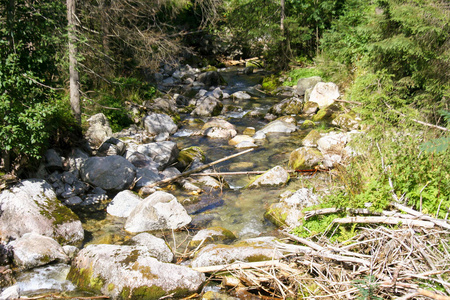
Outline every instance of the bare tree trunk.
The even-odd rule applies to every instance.
[[[75,118],[79,125],[81,122],[80,94],[79,90],[79,76],[77,68],[77,51],[76,42],[75,27],[77,24],[77,20],[75,16],[76,10],[76,0],[67,0],[67,9],[68,31],[69,60],[70,86],[70,104]]]

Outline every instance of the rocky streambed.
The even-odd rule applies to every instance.
[[[196,268],[237,262],[254,262],[281,258],[284,254],[278,243],[277,228],[293,228],[301,224],[303,208],[319,203],[321,192],[327,191],[332,177],[326,172],[307,176],[298,175],[295,170],[320,169],[329,170],[355,153],[348,145],[359,126],[357,117],[338,104],[339,92],[337,86],[315,77],[300,80],[296,87],[281,87],[272,95],[265,94],[259,85],[263,72],[252,68],[240,68],[209,71],[184,66],[177,69],[163,68],[156,76],[164,96],[142,105],[130,103],[130,112],[137,124],[113,135],[105,116],[101,114],[90,117],[85,143],[67,153],[62,153],[57,149],[48,149],[38,172],[30,179],[23,180],[0,194],[0,231],[3,256],[2,299],[60,291],[77,295],[106,295],[113,298],[156,299],[168,295],[181,297],[214,288],[207,284],[205,275]],[[163,184],[157,182],[247,149],[255,150],[218,164],[204,171]],[[29,288],[39,282],[37,274],[54,274],[58,279],[42,279],[55,284]],[[254,170],[267,171],[257,176],[244,174]],[[23,274],[32,274],[24,280]]]

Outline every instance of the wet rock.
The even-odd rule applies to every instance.
[[[227,264],[237,261],[244,262],[250,262],[270,260],[282,258],[283,254],[278,250],[274,244],[263,239],[250,239],[231,245],[222,245],[210,244],[200,250],[192,261],[192,267],[198,267]]]
[[[18,284],[15,284],[3,290],[0,295],[0,299],[7,300],[19,299],[20,297],[20,288]]]
[[[166,192],[159,191],[154,193],[145,199],[132,211],[127,219],[125,226],[125,230],[132,232],[139,232],[169,229],[177,229],[190,223],[191,218],[181,204],[177,201],[176,197]]]
[[[247,135],[237,135],[230,140],[228,142],[229,145],[233,145],[235,146],[244,141],[253,143],[254,141],[255,140],[251,137]]]
[[[79,252],[71,267],[68,278],[81,288],[93,290],[116,299],[157,299],[173,293],[175,297],[180,297],[194,293],[199,290],[205,279],[204,274],[195,271],[187,267],[161,262],[152,256],[146,247],[140,246],[98,245],[90,245]]]
[[[303,78],[299,79],[297,83],[297,93],[300,97],[301,96],[305,95],[306,90],[314,88],[316,84],[322,81],[322,78],[318,76],[312,76],[314,77]]]
[[[147,233],[140,233],[132,238],[130,241],[134,245],[142,246],[146,247],[151,256],[155,257],[157,259],[162,262],[168,262],[166,263],[173,262],[174,256],[171,250],[167,244],[163,239],[155,237],[154,235]]]
[[[52,172],[56,170],[62,170],[63,166],[63,162],[61,156],[57,153],[55,149],[49,149],[45,152],[44,156],[45,160],[45,165],[46,169],[50,172]]]
[[[31,179],[23,181],[9,190],[4,190],[0,195],[0,205],[2,212],[0,216],[0,236],[2,240],[17,239],[27,233],[32,232],[53,238],[62,244],[76,244],[81,242],[84,237],[84,231],[78,217],[69,209],[60,203],[53,190],[49,184],[43,180],[37,180]]]
[[[233,137],[237,135],[236,127],[232,124],[228,122],[225,120],[218,118],[211,118],[204,125],[202,128],[203,135],[204,135],[210,138],[227,139],[233,138]]]
[[[100,156],[108,156],[117,155],[121,156],[125,153],[126,149],[126,146],[124,142],[123,142],[119,139],[112,137],[110,137],[102,143],[102,144],[97,151],[97,155]]]
[[[223,104],[216,98],[211,96],[207,96],[202,98],[197,101],[196,107],[191,113],[192,116],[202,116],[204,117],[215,116],[219,115],[222,111],[223,107]]]
[[[130,214],[135,208],[142,200],[139,196],[128,190],[124,190],[126,191],[119,192],[108,205],[107,210],[108,213],[113,216],[127,218]]]
[[[320,82],[315,85],[315,86],[312,91],[310,96],[309,99],[310,102],[315,102],[319,105],[319,109],[330,105],[334,103],[336,99],[338,99],[340,95],[338,86],[335,84],[330,82],[326,83]]]
[[[356,130],[358,130],[360,125],[359,124],[359,120],[355,117],[350,114],[340,114],[342,115],[338,115],[334,120],[333,118],[332,124],[341,128],[347,131]]]
[[[294,118],[292,123],[290,118],[285,118],[281,117],[276,120],[271,122],[264,127],[260,131],[266,134],[269,133],[291,133],[297,130],[295,120]]]
[[[191,165],[194,160],[196,160],[203,163],[205,160],[205,155],[203,151],[200,147],[194,146],[190,147],[188,147],[181,150],[179,154],[178,161],[178,166],[182,169],[184,169],[190,165]]]
[[[280,227],[286,226],[293,228],[300,226],[302,222],[303,216],[302,210],[307,207],[319,204],[319,197],[313,193],[312,189],[305,188],[301,188],[295,192],[287,191],[281,195],[280,203],[273,203],[269,208],[265,214],[266,218],[276,225]]]
[[[197,201],[199,199],[193,199],[195,200],[188,199],[183,202],[185,206],[186,211],[191,215],[196,215],[223,205],[224,204],[224,200],[220,198],[214,197],[204,197]],[[196,202],[194,203],[191,202]]]
[[[314,167],[320,164],[323,160],[323,156],[320,151],[316,149],[307,147],[301,147],[291,152],[289,159],[289,167],[295,170],[298,169],[302,170],[303,169],[309,169]]]
[[[253,139],[255,140],[259,140],[259,141],[267,139],[266,138],[266,133],[262,132],[263,131],[259,131],[257,132],[253,135]]]
[[[206,176],[200,176],[196,177],[196,184],[200,184],[204,189],[206,187],[212,189],[227,188],[229,187],[226,181],[222,179],[222,180],[219,181],[219,180],[213,177],[205,175]]]
[[[248,127],[244,129],[243,134],[246,135],[252,136],[253,135],[257,132],[256,131],[254,127]]]
[[[108,137],[112,135],[112,130],[107,119],[105,115],[101,113],[95,115],[88,119],[90,125],[85,135],[85,136],[89,143],[96,147],[100,146],[103,141]]]
[[[252,66],[248,66],[250,67],[245,67],[243,71],[244,74],[249,75],[254,73],[254,69],[256,69]]]
[[[303,100],[297,97],[293,97],[284,100],[277,104],[273,106],[269,109],[269,113],[280,116],[283,115],[296,115],[301,113],[302,112],[303,104]]]
[[[238,144],[234,146],[238,149],[254,148],[256,148],[259,146],[254,143],[255,142],[249,141],[243,141]]]
[[[232,94],[231,93],[231,97],[239,100],[247,100],[251,99],[251,97],[247,92],[243,91],[239,91],[237,92],[236,92]]]
[[[210,71],[202,73],[197,77],[197,80],[207,86],[217,86],[223,84],[225,81],[220,74],[216,71]]]
[[[86,160],[81,167],[80,174],[83,181],[108,191],[120,191],[129,188],[135,177],[136,171],[134,166],[122,156],[112,155],[114,156],[100,157],[92,157]]]
[[[306,147],[317,147],[317,141],[321,138],[321,134],[316,130],[312,130],[303,138],[302,143],[302,145]]]
[[[143,124],[148,133],[152,135],[158,135],[162,133],[166,133],[173,134],[177,131],[178,127],[174,122],[171,117],[166,114],[151,113],[143,118]]]
[[[230,242],[236,239],[236,236],[230,231],[224,228],[220,227],[212,227],[200,230],[192,239],[188,247],[195,248],[201,245],[205,246],[208,244],[220,242],[223,243]]]
[[[158,170],[161,170],[173,163],[177,160],[179,152],[176,142],[167,141],[159,142],[140,145],[138,146],[137,151],[152,158],[153,161],[159,164]]]
[[[75,207],[74,208],[82,210],[86,212],[93,212],[102,211],[106,209],[108,204],[110,200],[106,193],[106,191],[99,187],[95,187],[92,191],[90,191],[87,195],[82,198],[84,198],[82,203]]]
[[[159,181],[163,179],[161,175],[159,174],[157,170],[145,168],[140,168],[136,170],[136,178],[139,178],[138,179],[135,184],[135,188],[138,190],[143,187],[150,185]]]
[[[160,173],[160,175],[162,176],[162,180],[163,179],[171,178],[177,176],[182,173],[176,168],[174,167],[169,167]]]
[[[266,186],[279,186],[284,185],[289,181],[290,177],[288,173],[285,169],[280,166],[276,166],[255,179],[248,185],[248,188],[254,188]]]
[[[69,258],[65,253],[61,245],[53,239],[33,232],[25,234],[20,238],[8,244],[13,248],[14,254],[14,262],[17,267],[22,270],[30,269],[35,267],[44,265],[55,261],[58,262],[68,262]]]

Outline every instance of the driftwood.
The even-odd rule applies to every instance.
[[[254,150],[254,148],[252,148],[241,152],[228,156],[210,163],[199,167],[189,171],[187,171],[167,179],[161,180],[152,184],[146,186],[146,187],[151,188],[162,184],[166,184],[170,182],[172,182],[180,178],[184,177],[189,176],[195,173],[198,173],[212,166],[230,159],[241,155],[250,152]],[[208,174],[204,174],[204,176],[210,175]]]
[[[426,215],[405,206],[399,203],[393,202],[391,204],[398,209],[403,211],[422,220],[429,221],[440,227],[450,230],[450,224],[448,223],[444,220],[437,219]]]
[[[413,220],[404,218],[396,217],[373,216],[367,217],[363,217],[355,216],[357,217],[338,218],[333,220],[333,223],[344,224],[356,223],[369,224],[387,224],[396,225],[400,223],[410,226],[415,226],[427,228],[433,228],[435,224],[431,222],[427,221]]]

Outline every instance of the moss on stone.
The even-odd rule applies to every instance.
[[[88,268],[82,268],[78,269],[76,266],[72,266],[66,278],[71,281],[79,288],[83,290],[94,292],[100,292],[105,283],[104,279],[99,276],[94,276],[92,265]]]
[[[285,221],[286,223],[287,214],[284,210],[280,205],[279,203],[273,203],[273,205],[272,203],[266,212],[265,211],[264,217],[278,227],[282,227],[286,225]]]
[[[186,295],[189,291],[186,289],[177,289],[170,291],[164,291],[162,288],[155,285],[150,286],[143,286],[135,288],[125,287],[121,290],[123,291],[119,294],[121,299],[147,299],[149,300],[158,299],[166,295],[166,294],[170,294],[174,293],[174,296],[181,296]]]

